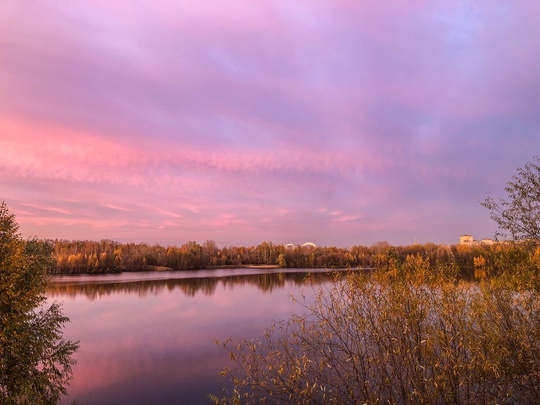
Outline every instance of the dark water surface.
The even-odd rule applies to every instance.
[[[230,387],[227,381],[220,380],[219,373],[225,366],[230,365],[227,352],[212,341],[216,338],[220,340],[259,337],[271,322],[288,319],[292,313],[303,313],[303,308],[292,301],[291,296],[300,297],[302,290],[309,299],[313,297],[313,287],[305,281],[306,274],[314,270],[283,270],[226,269],[222,270],[134,273],[105,275],[54,276],[47,292],[49,300],[63,302],[64,313],[71,319],[65,330],[65,338],[80,341],[80,348],[76,356],[78,363],[74,368],[74,378],[68,388],[69,395],[60,402],[69,405],[74,399],[83,405],[106,404],[209,404],[208,393],[220,394],[222,388]],[[317,283],[330,282],[331,277],[325,271],[316,275]]]

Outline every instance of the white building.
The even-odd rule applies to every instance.
[[[486,238],[482,239],[479,241],[474,240],[472,235],[461,235],[460,238],[460,244],[463,245],[467,245],[471,246],[476,244],[487,245],[491,245],[497,242],[492,239]]]

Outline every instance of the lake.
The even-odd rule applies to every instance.
[[[230,337],[234,339],[259,337],[273,321],[288,320],[292,314],[305,312],[299,304],[293,302],[291,295],[299,298],[302,290],[309,300],[314,296],[313,286],[305,281],[306,274],[316,272],[317,284],[330,282],[331,278],[325,270],[301,269],[275,269],[265,270],[246,268],[190,271],[129,273],[105,275],[85,275],[53,276],[47,292],[48,301],[63,302],[64,314],[72,320],[65,328],[64,338],[80,341],[80,348],[76,355],[78,363],[74,368],[74,377],[68,389],[69,394],[60,404],[71,404],[74,399],[83,405],[102,404],[209,404],[208,393],[219,394],[222,388],[230,388],[230,383],[222,380],[218,373],[229,364],[228,354],[222,347],[215,344],[214,339],[224,340]]]

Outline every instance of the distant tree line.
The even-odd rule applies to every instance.
[[[349,248],[300,246],[290,247],[269,242],[263,242],[257,246],[245,247],[232,246],[219,248],[214,241],[206,241],[202,245],[192,241],[179,246],[164,247],[156,244],[152,245],[143,243],[120,243],[109,240],[95,241],[74,241],[58,240],[53,243],[54,247],[54,263],[51,274],[108,273],[149,270],[168,268],[175,270],[192,270],[225,267],[240,267],[246,265],[270,265],[292,268],[382,268],[390,262],[401,264],[410,256],[419,256],[434,266],[445,264],[456,264],[463,276],[468,278],[482,276],[489,268],[491,272],[503,269],[520,259],[529,257],[525,247],[519,244],[469,245],[440,245],[431,243],[402,246],[392,246],[386,242],[379,242],[371,246],[353,246]]]

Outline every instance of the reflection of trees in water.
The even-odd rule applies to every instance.
[[[186,297],[194,297],[199,291],[208,296],[213,296],[218,285],[231,289],[248,285],[256,286],[260,290],[265,293],[284,288],[288,285],[295,286],[301,286],[311,282],[316,284],[328,281],[333,278],[333,273],[321,272],[314,273],[304,272],[297,272],[292,273],[278,272],[272,273],[241,275],[235,275],[220,277],[187,278],[181,279],[149,280],[109,282],[105,281],[93,282],[51,282],[46,290],[50,297],[63,296],[74,297],[78,295],[84,295],[91,300],[116,293],[136,294],[140,297],[159,294],[165,290],[172,292],[179,289]]]

